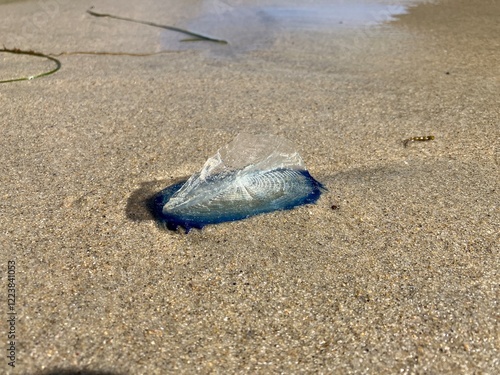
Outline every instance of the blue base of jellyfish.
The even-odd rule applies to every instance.
[[[192,228],[200,229],[209,224],[217,224],[225,222],[241,220],[256,215],[281,210],[288,210],[301,205],[316,203],[325,187],[313,178],[307,170],[277,169],[264,172],[254,172],[254,178],[248,179],[258,182],[247,184],[245,192],[251,191],[251,197],[247,194],[238,198],[231,189],[222,192],[211,200],[202,204],[183,208],[172,212],[163,209],[171,197],[183,187],[186,181],[179,182],[164,189],[154,196],[150,202],[150,209],[159,224],[171,230],[176,230],[179,226],[184,228],[187,234]],[[207,181],[208,188],[219,189],[222,180],[227,181],[227,175],[222,178],[215,176]]]

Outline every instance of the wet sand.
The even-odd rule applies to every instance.
[[[34,80],[0,85],[1,173],[0,236],[2,275],[10,259],[16,261],[16,368],[12,369],[3,355],[0,373],[22,374],[90,373],[95,374],[233,373],[494,373],[499,363],[499,196],[498,175],[500,127],[499,3],[461,0],[421,4],[410,8],[409,13],[380,26],[303,31],[283,30],[263,41],[263,50],[207,44],[147,57],[74,55],[60,57],[62,69],[54,75]],[[329,188],[316,204],[192,231],[188,234],[159,230],[145,207],[144,198],[199,169],[207,158],[241,131],[282,135],[296,144],[311,174]],[[173,47],[163,30],[86,15],[91,2],[60,3],[44,10],[38,2],[24,1],[0,5],[0,20],[7,31],[0,44],[49,53],[68,51],[153,52]],[[184,27],[202,10],[194,0],[172,8],[165,4],[102,1],[98,11]],[[2,350],[6,354],[7,302],[2,297]],[[434,141],[403,144],[402,139],[433,134]],[[29,66],[16,67],[10,54],[6,69],[29,75]],[[8,296],[5,278],[1,295]]]

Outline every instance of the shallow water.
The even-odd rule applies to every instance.
[[[355,28],[372,27],[393,20],[395,16],[406,13],[408,6],[415,2],[406,1],[392,2],[382,1],[376,2],[364,0],[348,1],[341,0],[312,2],[273,0],[259,0],[251,2],[233,1],[205,1],[201,4],[200,9],[196,16],[186,22],[183,27],[215,38],[228,40],[230,47],[225,49],[234,52],[243,52],[270,48],[277,39],[289,37],[295,32],[330,33],[344,29]],[[180,42],[183,38],[168,31],[164,31],[161,37],[161,42],[164,47],[170,49],[193,49],[206,48],[203,42],[184,43]]]

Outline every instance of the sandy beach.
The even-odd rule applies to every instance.
[[[1,46],[57,55],[62,68],[54,74],[32,80],[0,84],[0,183],[1,349],[0,373],[11,374],[277,374],[495,374],[500,366],[499,206],[500,84],[500,2],[484,0],[398,1],[365,1],[360,6],[373,6],[367,16],[355,18],[350,11],[329,22],[343,2],[323,2],[324,13],[285,13],[285,1],[256,1],[249,7],[241,1],[61,1],[26,1],[0,1]],[[188,234],[158,228],[144,201],[162,189],[200,170],[205,160],[241,132],[280,135],[295,144],[311,174],[328,188],[316,204],[193,230]],[[54,62],[39,57],[0,53],[0,80],[34,75],[54,68]],[[185,28],[229,40],[229,44],[181,41],[185,36],[170,30],[86,14],[92,5],[95,11]],[[405,138],[433,135],[433,141],[402,143]],[[107,52],[101,55],[72,52]]]

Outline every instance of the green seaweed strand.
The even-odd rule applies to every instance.
[[[0,84],[5,83],[30,80],[50,75],[58,71],[61,67],[61,62],[57,59],[53,57],[49,56],[45,54],[29,50],[26,51],[15,48],[13,49],[7,49],[4,45],[4,49],[0,49],[0,52],[10,53],[17,54],[33,56],[40,57],[48,59],[52,61],[56,64],[55,68],[47,72],[32,76],[17,78],[5,80],[0,80]]]
[[[95,51],[80,51],[66,52],[62,52],[55,54],[50,54],[50,56],[57,56],[57,57],[61,56],[82,55],[87,55],[110,56],[121,56],[142,57],[153,56],[161,54],[173,53],[178,51],[164,50],[166,51],[161,51],[148,53],[144,53],[122,52],[117,52]]]
[[[228,44],[228,42],[224,40],[212,38],[204,35],[199,34],[183,29],[171,26],[166,25],[162,25],[151,22],[138,20],[124,17],[115,16],[110,14],[98,13],[91,10],[86,11],[91,15],[97,17],[107,17],[115,19],[127,21],[161,28],[178,32],[188,35],[196,39],[189,39],[189,41],[198,40],[202,40],[214,42],[224,44]]]

